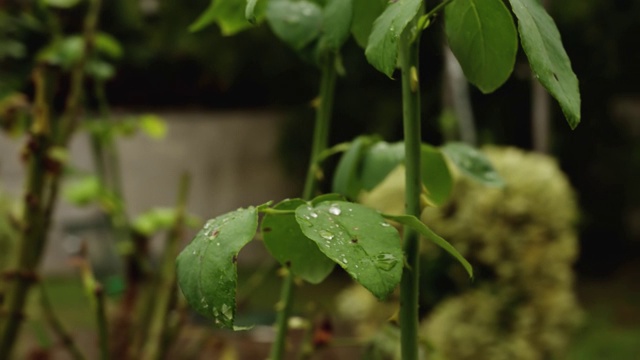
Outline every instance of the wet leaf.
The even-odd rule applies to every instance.
[[[466,144],[457,142],[452,142],[445,145],[441,148],[442,152],[450,159],[452,163],[458,167],[461,171],[465,175],[488,186],[492,186],[499,187],[504,186],[504,181],[493,167],[491,163],[482,152]]]
[[[192,241],[179,255],[176,262],[178,283],[187,301],[192,308],[202,315],[213,320],[217,326],[232,329],[236,310],[236,293],[237,281],[236,260],[239,252],[255,235],[258,222],[258,212],[256,208],[250,207],[225,214],[208,221],[203,228]]]
[[[271,214],[267,213],[264,217],[261,226],[264,242],[268,250],[279,263],[288,268],[295,275],[300,277],[306,281],[315,284],[320,283],[329,275],[335,266],[334,262],[318,249],[318,245],[304,235],[293,214],[289,215]],[[284,200],[275,206],[275,210],[293,210],[307,203],[300,199]]]
[[[316,243],[321,251],[340,266],[355,280],[361,284],[377,297],[383,299],[392,292],[400,280],[403,266],[403,256],[399,234],[393,227],[388,224],[378,212],[362,205],[341,201],[327,201],[314,206],[310,204],[299,206],[296,210],[296,220],[305,235]]]
[[[409,23],[416,17],[424,0],[398,0],[390,3],[379,17],[374,22],[365,52],[366,58],[376,69],[390,77],[391,77],[396,67],[398,51],[398,39]]]
[[[451,244],[428,228],[424,223],[414,216],[408,215],[386,215],[385,213],[384,217],[410,227],[419,233],[428,240],[432,241],[435,244],[440,247],[456,259],[466,270],[470,278],[473,278],[473,270],[471,266],[468,262]]]
[[[546,12],[540,3],[535,0],[509,0],[513,11],[518,19],[518,25],[522,46],[528,58],[533,72],[540,82],[559,103],[567,121],[573,130],[579,124],[581,116],[581,103],[578,80],[571,67],[570,60],[563,46],[559,32],[553,20]]]

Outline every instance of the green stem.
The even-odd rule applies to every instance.
[[[316,114],[312,148],[303,194],[304,199],[312,199],[316,193],[318,185],[318,160],[323,152],[327,147],[328,143],[329,128],[333,104],[336,78],[337,74],[335,64],[335,54],[331,53],[324,59],[322,66],[322,74],[320,88],[319,102]],[[285,350],[285,342],[288,329],[288,319],[291,311],[293,299],[294,277],[295,276],[288,270],[282,285],[281,295],[276,323],[276,339],[271,349],[270,360],[279,360],[284,358]]]
[[[317,108],[311,155],[309,163],[303,195],[304,200],[313,198],[317,190],[318,180],[318,160],[328,145],[328,139],[330,122],[334,96],[336,76],[335,61],[335,55],[331,54],[325,60],[323,64],[318,108]]]
[[[160,277],[156,291],[153,306],[153,313],[148,335],[142,351],[141,359],[148,360],[161,359],[164,350],[168,345],[165,340],[167,336],[168,318],[176,301],[177,294],[175,268],[175,260],[179,251],[180,241],[184,233],[186,205],[189,190],[190,182],[188,174],[183,174],[181,180],[179,194],[176,209],[176,219],[167,237],[167,243],[165,247],[161,269]]]
[[[62,324],[59,319],[55,314],[54,310],[44,287],[41,283],[40,290],[41,290],[40,299],[42,308],[44,312],[44,316],[47,322],[59,339],[60,344],[66,348],[71,358],[75,360],[85,360],[84,356],[77,347],[73,338]]]
[[[50,157],[49,150],[51,146],[67,144],[81,111],[81,99],[84,76],[84,66],[91,50],[100,7],[100,0],[92,0],[85,18],[83,31],[85,51],[73,72],[71,84],[57,139],[53,133],[47,101],[47,80],[46,67],[38,65],[34,72],[34,79],[36,91],[36,99],[34,119],[28,144],[27,159],[27,176],[25,193],[24,222],[18,252],[18,261],[17,270],[7,276],[10,282],[3,310],[5,317],[0,325],[0,360],[11,358],[23,317],[23,310],[32,284],[37,277],[35,273],[45,245],[62,173],[60,163]]]
[[[101,284],[96,284],[94,289],[96,317],[97,323],[99,340],[100,358],[102,360],[107,360],[110,358],[109,351],[108,324],[106,313],[106,309],[104,289]]]
[[[399,60],[402,76],[403,119],[405,152],[406,180],[405,190],[406,204],[406,214],[420,216],[420,196],[422,191],[420,162],[421,148],[420,96],[418,76],[418,53],[419,35],[414,39],[412,35],[412,28],[411,23],[400,37],[399,44]],[[400,319],[401,333],[401,347],[403,360],[416,360],[418,356],[418,311],[419,281],[419,238],[415,230],[404,226],[404,249],[407,266],[404,270],[401,281]]]

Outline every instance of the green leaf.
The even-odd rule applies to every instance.
[[[258,1],[259,0],[247,0],[246,3],[245,13],[245,17],[250,23],[255,24],[257,21],[255,12],[255,8]]]
[[[149,237],[160,231],[170,229],[175,223],[177,215],[176,209],[172,208],[153,208],[145,212],[136,217],[132,224],[132,228],[137,232],[145,236]],[[202,223],[200,220],[193,216],[188,216],[186,222],[189,227],[194,227]]]
[[[69,202],[77,206],[82,206],[99,201],[104,191],[99,179],[95,176],[85,176],[65,187],[63,194],[64,198]]]
[[[332,184],[332,191],[343,195],[353,199],[357,198],[362,186],[359,174],[361,164],[365,150],[371,140],[369,137],[363,136],[355,138],[348,150],[342,156],[336,168]]]
[[[320,39],[319,46],[322,50],[338,51],[349,37],[352,20],[353,7],[352,0],[328,0],[324,8],[322,31],[322,35]]]
[[[245,16],[246,14],[247,0],[212,0],[209,6],[188,29],[192,32],[199,31],[214,23],[218,24],[223,35],[228,36],[234,34],[252,26]],[[258,18],[263,10],[263,6],[257,6],[254,13]]]
[[[322,202],[314,207],[310,204],[300,206],[296,210],[296,220],[305,235],[316,243],[323,253],[338,264],[355,280],[361,284],[377,297],[382,299],[392,292],[400,281],[403,265],[403,256],[399,234],[394,228],[390,226],[378,212],[362,205],[341,201]]]
[[[388,0],[353,0],[353,17],[351,31],[356,41],[362,48],[366,48],[373,24],[383,11],[388,3]]]
[[[445,29],[449,44],[460,64],[468,80],[484,93],[492,92],[502,85],[509,77],[514,67],[517,50],[517,35],[512,16],[502,0],[459,0],[451,2],[445,9]]]
[[[447,201],[452,193],[453,185],[453,180],[445,159],[441,151],[431,146],[423,144],[421,148],[421,175],[422,181],[428,192],[427,196],[434,205],[441,205]]]
[[[258,212],[256,208],[250,207],[225,214],[208,221],[203,228],[192,241],[179,255],[176,262],[178,283],[187,301],[191,307],[203,316],[213,319],[216,325],[226,328],[233,328],[236,309],[235,299],[236,295],[237,280],[236,261],[238,253],[255,235],[258,222]]]
[[[334,193],[329,193],[327,194],[323,194],[318,196],[311,200],[312,205],[316,205],[322,202],[329,201],[344,201],[346,200],[344,196],[340,194]]]
[[[372,146],[368,148],[364,156],[361,175],[362,181],[362,186],[365,190],[369,191],[375,187],[383,181],[391,171],[404,161],[405,156],[404,149],[404,143],[400,142],[391,144],[383,141],[379,141]]]
[[[144,133],[151,138],[156,139],[161,139],[165,137],[167,133],[167,125],[165,121],[161,118],[155,115],[150,114],[146,114],[139,117],[138,122],[140,130]]]
[[[297,223],[294,215],[266,214],[263,219],[261,227],[265,244],[268,250],[278,262],[287,267],[295,275],[312,284],[317,284],[323,281],[333,270],[335,264],[320,251],[317,244],[305,236]],[[307,203],[300,199],[292,199],[283,201],[275,206],[275,210],[294,210],[298,207]]]
[[[116,71],[114,66],[107,62],[97,59],[91,59],[85,66],[85,70],[87,74],[91,77],[95,79],[99,79],[105,81],[112,78],[115,74]]]
[[[100,53],[108,56],[112,58],[117,59],[121,58],[123,54],[123,50],[121,44],[117,39],[112,36],[108,34],[103,32],[98,32],[95,37],[95,46],[96,50]]]
[[[80,3],[81,0],[44,0],[43,2],[47,5],[52,7],[65,8],[70,8],[75,6]]]
[[[305,0],[296,1],[288,0],[273,0],[268,3],[266,11],[266,16],[270,26],[274,33],[282,40],[296,50],[300,50],[318,37],[322,28],[323,16],[322,8],[315,3]]]
[[[486,158],[482,152],[464,143],[456,142],[451,142],[441,147],[442,152],[460,169],[462,173],[479,182],[489,186],[499,187],[504,186],[504,182],[492,165],[490,161]]]
[[[367,59],[374,67],[388,76],[391,77],[396,67],[398,51],[398,39],[411,20],[415,18],[418,13],[424,0],[398,0],[389,4],[381,15],[374,22],[365,52]]]
[[[537,0],[509,0],[513,11],[518,19],[518,25],[522,46],[529,60],[532,70],[539,81],[559,103],[567,121],[572,129],[576,128],[581,119],[580,108],[581,104],[578,80],[571,67],[570,60],[564,49],[559,32],[553,20],[546,12]]]
[[[435,233],[416,217],[411,215],[391,215],[383,214],[384,217],[410,227],[419,233],[424,237],[443,249],[456,259],[466,270],[470,278],[473,278],[473,268],[465,258],[447,241]]]

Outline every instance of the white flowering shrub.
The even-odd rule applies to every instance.
[[[432,359],[489,359],[493,360],[508,359],[536,360],[563,358],[573,332],[579,323],[580,311],[573,292],[573,266],[578,250],[575,226],[578,213],[575,195],[568,181],[552,158],[512,148],[491,147],[484,150],[507,184],[504,188],[488,188],[462,178],[458,181],[451,201],[441,209],[429,208],[422,214],[423,221],[448,240],[473,264],[484,268],[472,289],[440,302],[423,322],[423,334],[433,349]]]

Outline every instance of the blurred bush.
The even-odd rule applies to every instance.
[[[576,226],[578,211],[575,195],[566,177],[560,170],[555,160],[547,156],[530,153],[514,148],[491,147],[483,149],[507,184],[504,188],[490,188],[458,175],[452,197],[442,208],[425,208],[422,218],[433,230],[452,243],[474,266],[477,279],[470,285],[462,268],[434,245],[423,245],[422,309],[425,317],[422,326],[422,335],[426,341],[425,350],[430,359],[505,359],[530,360],[564,358],[574,332],[580,324],[581,312],[573,291],[574,277],[572,268],[578,253]],[[376,303],[364,290],[354,287],[343,292],[337,299],[339,315],[358,323],[356,330],[361,336],[370,336],[393,315],[394,305]],[[387,212],[402,207],[403,199],[396,191],[404,185],[404,176],[389,176],[380,189],[374,189],[365,200],[375,199],[379,210]],[[376,334],[373,349],[383,343],[388,349],[392,332],[384,328]],[[380,358],[397,358],[397,349],[385,352],[390,356]],[[379,348],[371,353],[381,353]]]
[[[473,288],[458,295],[447,298],[436,305],[423,324],[423,333],[435,350],[435,359],[519,359],[528,360],[565,358],[573,331],[579,326],[581,313],[573,292],[574,278],[572,267],[578,252],[577,237],[575,228],[578,212],[574,192],[553,158],[512,148],[491,147],[484,150],[507,184],[505,188],[488,188],[462,178],[458,181],[452,200],[441,209],[428,208],[423,214],[423,220],[450,242],[479,270]],[[427,254],[434,254],[438,249],[428,249]]]

